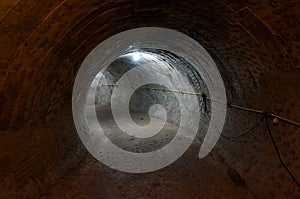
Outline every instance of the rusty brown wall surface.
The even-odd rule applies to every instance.
[[[36,198],[58,179],[84,160],[86,153],[77,136],[72,118],[71,103],[72,88],[77,71],[86,55],[98,44],[110,36],[125,30],[138,27],[151,26],[170,28],[183,32],[201,43],[209,52],[217,63],[226,85],[228,98],[234,103],[273,112],[299,121],[300,99],[300,0],[246,0],[200,1],[192,0],[180,1],[134,0],[103,1],[55,0],[1,0],[0,5],[0,116],[0,198]],[[238,150],[242,145],[220,141],[219,144],[242,161],[235,166],[256,192],[261,193],[267,198],[277,197],[282,198],[299,193],[293,183],[280,165],[266,131],[260,131],[258,135],[259,142],[246,144],[243,151]],[[300,179],[300,129],[281,123],[274,130],[274,134],[284,158],[295,175]],[[224,134],[233,134],[256,118],[247,113],[229,110]]]

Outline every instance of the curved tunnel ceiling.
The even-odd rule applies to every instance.
[[[225,83],[228,101],[236,104],[276,113],[294,120],[299,120],[300,95],[299,85],[300,79],[300,28],[300,2],[296,0],[258,1],[254,0],[240,1],[225,0],[221,1],[124,1],[81,1],[73,0],[55,1],[18,0],[12,1],[0,1],[0,58],[1,68],[0,89],[1,109],[0,124],[1,135],[0,144],[0,193],[6,198],[37,198],[46,193],[72,170],[76,170],[90,158],[78,137],[73,123],[71,102],[72,90],[77,71],[87,54],[102,41],[122,31],[140,27],[162,27],[176,30],[189,36],[204,46],[216,63]],[[300,192],[280,164],[265,127],[261,125],[253,135],[241,138],[238,142],[230,142],[220,139],[211,157],[216,158],[220,162],[224,162],[224,171],[238,185],[240,180],[232,176],[243,178],[253,197],[276,198],[299,197]],[[299,159],[300,129],[281,122],[278,126],[272,128],[281,153],[293,174],[300,180]],[[227,117],[223,134],[231,136],[236,135],[259,120],[259,116],[251,113],[228,109]],[[209,174],[209,169],[197,172],[202,176],[216,179],[212,184],[206,183],[205,187],[214,187],[214,192],[238,198],[231,190],[222,190],[222,180],[213,174]],[[208,194],[208,199],[215,196]]]

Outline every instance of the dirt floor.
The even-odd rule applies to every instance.
[[[169,198],[176,199],[187,198],[191,199],[198,198],[257,198],[250,190],[247,185],[237,171],[230,167],[222,151],[218,149],[213,150],[208,156],[202,159],[198,159],[198,154],[201,144],[200,140],[196,140],[184,155],[172,164],[160,170],[148,173],[140,174],[134,174],[126,173],[111,169],[92,157],[90,155],[79,168],[73,171],[62,179],[56,186],[50,189],[51,191],[42,197],[44,199],[48,198],[97,199],[101,198],[114,199],[118,199],[122,198],[127,199]],[[128,150],[152,150],[167,142],[175,135],[177,128],[174,124],[167,123],[163,130],[165,132],[153,138],[148,138],[148,142],[143,142],[131,138],[124,143],[122,147]],[[105,127],[107,134],[111,136],[110,139],[118,141],[120,133],[112,120],[112,116],[107,111],[102,109],[99,113],[99,119]],[[149,122],[147,117],[135,114],[133,119],[142,125]],[[106,117],[100,119],[101,115]]]

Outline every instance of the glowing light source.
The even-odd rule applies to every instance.
[[[141,57],[140,53],[138,52],[134,52],[132,55],[133,61],[138,61]]]

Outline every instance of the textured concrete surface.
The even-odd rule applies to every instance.
[[[300,75],[300,20],[300,0],[249,0],[237,1],[231,0],[213,1],[160,1],[154,0],[144,1],[140,0],[134,1],[120,0],[116,1],[42,0],[2,0],[0,4],[0,125],[0,198],[38,198],[58,185],[62,178],[67,178],[68,187],[78,184],[80,179],[84,179],[84,173],[95,172],[102,181],[106,177],[101,175],[102,166],[92,160],[82,145],[75,131],[72,119],[71,98],[72,88],[77,71],[86,55],[99,43],[110,36],[127,29],[145,26],[154,26],[170,28],[183,32],[201,43],[211,54],[218,66],[225,82],[229,100],[234,103],[273,112],[299,121],[300,93],[299,87]],[[300,198],[300,192],[280,165],[264,126],[254,134],[240,139],[238,143],[219,140],[218,147],[226,152],[225,161],[235,159],[231,166],[243,179],[256,198]],[[295,176],[300,180],[300,129],[281,123],[274,130],[274,136],[278,143],[282,155]],[[215,190],[209,198],[215,198],[221,195],[224,185],[228,178],[223,172],[226,167],[218,167],[220,172],[210,173],[211,165],[217,164],[220,158],[210,161],[215,151],[208,157],[207,166],[203,166],[196,173]],[[223,133],[227,135],[237,135],[260,118],[251,114],[230,109]],[[167,184],[161,183],[162,187],[170,192],[178,193],[182,185],[166,188]],[[87,180],[94,184],[91,188],[91,192],[98,189],[92,174]],[[61,189],[57,198],[71,198]],[[202,198],[197,193],[196,188],[192,188],[191,197]],[[110,188],[107,184],[104,194],[109,198]],[[192,185],[193,180],[186,180],[184,186]],[[171,182],[178,183],[175,173]],[[236,198],[243,196],[237,191]],[[220,180],[211,182],[212,177]],[[238,189],[229,188],[233,193]],[[166,168],[166,173],[170,173],[170,168]],[[131,193],[136,190],[129,188]],[[80,191],[80,185],[76,190]]]
[[[188,151],[177,161],[173,164],[161,170],[143,174],[131,174],[113,170],[92,158],[87,158],[81,167],[62,179],[47,193],[42,196],[43,199],[50,198],[129,198],[211,198],[255,198],[255,196],[249,188],[244,180],[235,169],[231,168],[231,162],[225,159],[229,160],[229,156],[220,148],[204,160],[200,160],[197,156],[201,143],[201,138],[198,137]],[[128,151],[141,152],[148,152],[164,146],[174,137],[178,129],[175,124],[167,123],[162,131],[156,136],[150,138],[145,141],[131,137],[124,137],[124,134],[115,124],[111,113],[110,106],[98,106],[97,111],[98,119],[103,125],[107,135],[114,144]],[[132,114],[135,121],[140,125],[145,125],[149,122],[149,118],[141,114]],[[223,188],[215,190],[215,187],[220,186],[221,183]],[[207,172],[203,176],[203,171]]]

